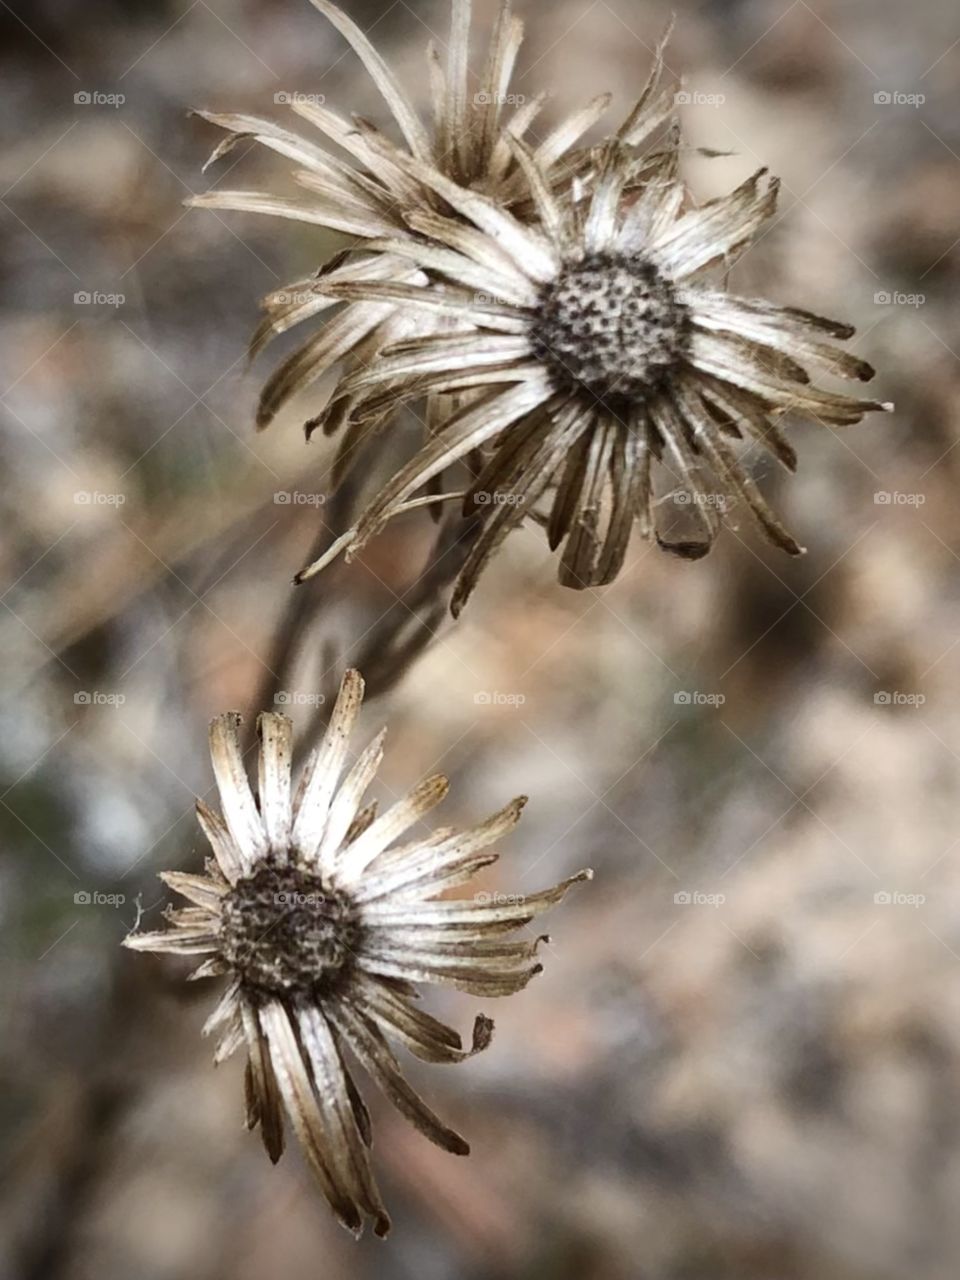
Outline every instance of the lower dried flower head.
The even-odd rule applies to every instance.
[[[525,801],[520,797],[478,827],[462,832],[446,827],[396,844],[445,796],[445,778],[431,776],[380,816],[362,801],[382,758],[383,731],[347,768],[349,735],[362,703],[363,683],[357,672],[348,671],[323,741],[307,760],[294,793],[291,783],[292,725],[285,716],[266,712],[260,717],[259,804],[248,783],[240,751],[237,714],[221,715],[211,725],[211,750],[224,818],[197,801],[198,816],[215,854],[203,876],[168,871],[161,878],[193,905],[166,913],[171,929],[128,935],[124,944],[136,950],[207,956],[191,977],[226,975],[230,982],[203,1031],[218,1034],[217,1063],[246,1047],[246,1127],[259,1127],[270,1159],[277,1161],[284,1150],[284,1111],[337,1218],[358,1236],[368,1215],[381,1237],[391,1227],[370,1167],[371,1119],[352,1075],[350,1056],[421,1133],[449,1152],[468,1154],[467,1142],[439,1119],[406,1081],[389,1041],[394,1040],[427,1063],[457,1063],[489,1045],[494,1023],[478,1015],[470,1048],[463,1047],[459,1034],[414,1004],[419,983],[445,984],[482,997],[504,996],[520,991],[541,968],[535,954],[544,937],[510,936],[562,899],[569,887],[592,876],[587,870],[536,894],[464,899],[439,897],[497,860],[489,847],[514,828]]]

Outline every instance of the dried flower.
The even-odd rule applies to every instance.
[[[485,449],[487,460],[465,497],[465,514],[483,514],[485,527],[462,571],[452,605],[457,613],[493,552],[552,486],[546,523],[551,549],[563,544],[560,581],[579,588],[611,582],[622,566],[634,519],[648,537],[654,534],[652,462],[663,461],[681,479],[699,527],[694,537],[660,544],[690,559],[707,554],[719,530],[724,503],[711,485],[745,502],[770,541],[793,555],[802,550],[770,509],[730,438],[766,446],[791,471],[797,458],[777,423],[784,412],[798,411],[827,424],[847,425],[889,405],[812,387],[806,364],[858,381],[873,377],[871,366],[825,340],[852,337],[852,327],[803,311],[731,295],[704,276],[712,267],[727,267],[751,243],[774,211],[778,183],[761,170],[727,196],[682,212],[686,190],[678,174],[678,141],[637,162],[620,132],[607,142],[593,188],[575,181],[571,200],[551,191],[535,154],[521,140],[510,140],[537,207],[538,220],[523,223],[493,197],[464,190],[428,163],[391,153],[411,177],[432,189],[472,225],[468,230],[450,220],[436,231],[447,249],[439,283],[338,282],[329,287],[334,297],[425,308],[455,317],[461,331],[397,343],[372,366],[354,373],[340,389],[344,397],[379,390],[364,411],[429,391],[471,391],[473,395],[379,493],[359,521],[300,577],[310,576],[341,551],[356,552],[425,485],[463,457]],[[646,182],[637,198],[624,197],[639,162],[645,166]],[[406,242],[401,250],[417,261],[417,244]],[[397,248],[388,237],[376,244],[386,254]]]
[[[163,880],[194,905],[166,913],[171,930],[128,935],[124,945],[138,950],[209,956],[191,976],[229,975],[229,984],[203,1031],[220,1035],[215,1062],[246,1046],[246,1127],[259,1126],[266,1150],[274,1163],[283,1152],[283,1107],[337,1219],[359,1236],[367,1214],[382,1237],[391,1226],[369,1167],[370,1117],[345,1060],[348,1051],[398,1109],[432,1141],[455,1154],[468,1154],[468,1144],[433,1113],[406,1081],[386,1037],[394,1038],[425,1062],[456,1063],[488,1046],[494,1024],[481,1014],[476,1020],[471,1048],[465,1050],[457,1033],[413,1004],[417,983],[435,983],[490,997],[517,993],[542,967],[534,960],[540,939],[514,939],[506,936],[559,902],[573,883],[591,878],[588,870],[540,893],[499,898],[437,899],[443,891],[465,883],[498,858],[488,847],[515,827],[525,800],[520,797],[480,826],[465,832],[442,828],[398,846],[395,842],[439,802],[447,792],[446,778],[430,777],[381,816],[361,803],[382,757],[382,731],[343,776],[350,732],[362,701],[363,683],[357,672],[348,671],[324,739],[307,761],[295,793],[291,789],[292,725],[282,714],[260,716],[259,807],[247,780],[239,747],[237,714],[219,716],[211,725],[211,750],[224,819],[197,801],[198,816],[215,854],[203,876],[166,872]]]
[[[339,300],[329,289],[343,282],[424,284],[447,266],[447,219],[462,220],[433,188],[401,163],[401,157],[431,164],[457,184],[492,195],[523,217],[531,207],[529,189],[508,140],[527,136],[546,95],[526,96],[508,92],[524,26],[506,2],[500,10],[484,69],[473,92],[468,63],[471,0],[454,0],[445,68],[432,41],[428,53],[434,120],[432,132],[420,119],[404,89],[361,30],[329,0],[311,0],[355,49],[388,105],[405,142],[397,156],[382,133],[360,118],[345,118],[314,99],[294,95],[290,106],[350,160],[270,121],[242,114],[197,113],[230,133],[207,162],[212,163],[244,139],[254,139],[300,165],[293,179],[310,194],[307,198],[239,191],[212,191],[187,202],[201,207],[261,213],[317,225],[367,241],[387,237],[394,250],[365,252],[363,245],[334,257],[316,276],[290,284],[263,299],[266,316],[251,341],[252,358],[274,337],[333,308]],[[347,305],[278,367],[261,391],[257,427],[265,428],[288,399],[342,361],[340,379],[374,361],[383,347],[400,339],[455,327],[445,318],[396,306],[384,300]],[[550,186],[568,185],[574,176],[587,177],[595,165],[594,153],[575,144],[605,113],[612,95],[603,93],[550,130],[534,148],[539,168]],[[344,432],[333,478],[339,480],[365,440],[392,415],[390,405],[374,419],[358,417],[363,395],[340,396],[335,382],[326,410],[307,424],[308,435],[321,425],[326,433]],[[673,94],[661,89],[662,42],[647,87],[622,136],[634,146],[645,142],[674,113]],[[431,396],[424,417],[431,430],[441,413]],[[407,241],[421,246],[412,260]],[[631,181],[642,181],[642,165]]]

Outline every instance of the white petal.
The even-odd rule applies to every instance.
[[[338,697],[322,742],[310,757],[301,777],[294,806],[292,843],[306,859],[315,857],[327,823],[330,804],[348,751],[350,734],[358,716],[363,697],[364,683],[358,672],[350,668],[343,676]]]
[[[337,867],[336,878],[339,883],[350,884],[359,879],[371,861],[396,839],[440,803],[447,793],[449,785],[447,779],[440,774],[426,779],[407,796],[389,808],[366,829],[344,852]],[[354,896],[359,902],[364,897],[362,892]]]
[[[761,186],[767,170],[761,169],[728,195],[708,203],[683,215],[651,248],[651,255],[662,270],[674,279],[687,277],[720,260],[727,260],[750,242],[775,210],[779,181],[771,177]]]
[[[250,874],[256,862],[267,854],[269,846],[262,822],[249,784],[240,748],[238,729],[242,719],[238,713],[232,712],[217,717],[211,722],[209,735],[212,762],[220,796],[222,812],[240,853],[246,874]]]
[[[318,862],[323,872],[334,872],[336,865],[336,859],[348,831],[376,774],[383,756],[383,743],[386,732],[384,728],[364,750],[344,779],[337,794],[330,807],[328,820],[317,855]]]
[[[199,823],[213,850],[218,866],[228,881],[233,884],[246,873],[245,862],[236,841],[221,817],[208,807],[202,800],[198,799],[196,803],[196,811]]]
[[[315,200],[311,206],[298,199],[255,192],[215,190],[187,198],[185,204],[190,207],[250,212],[285,218],[305,223],[318,225],[364,238],[395,234],[396,228],[383,217],[368,213],[362,214],[342,212],[331,202],[326,204]]]
[[[322,12],[349,42],[362,61],[391,110],[412,151],[423,159],[429,158],[432,152],[430,141],[421,121],[402,88],[384,60],[357,25],[341,10],[327,0],[311,0],[315,7]]]
[[[258,727],[260,736],[259,783],[261,814],[264,827],[273,850],[285,860],[288,852],[291,823],[291,764],[293,729],[292,723],[285,715],[265,711],[259,716]]]

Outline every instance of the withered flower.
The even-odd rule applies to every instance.
[[[432,776],[378,817],[374,806],[361,807],[382,756],[383,732],[347,768],[348,738],[362,701],[363,681],[351,670],[344,679],[325,737],[308,759],[294,792],[291,783],[292,723],[272,712],[260,716],[259,804],[248,783],[240,751],[237,714],[220,715],[211,725],[211,751],[224,817],[197,802],[198,817],[215,853],[203,876],[170,871],[161,877],[193,906],[167,911],[168,931],[129,934],[124,944],[137,950],[207,956],[193,977],[225,975],[230,982],[203,1031],[219,1035],[216,1062],[246,1047],[246,1126],[259,1127],[270,1160],[278,1161],[284,1146],[283,1109],[338,1220],[359,1236],[367,1215],[381,1237],[391,1226],[370,1168],[370,1116],[352,1076],[351,1056],[399,1110],[431,1140],[455,1154],[468,1154],[467,1142],[440,1120],[405,1080],[388,1037],[429,1063],[456,1063],[489,1045],[494,1024],[478,1015],[468,1050],[456,1032],[416,1006],[417,983],[445,984],[485,998],[516,993],[542,968],[535,958],[540,939],[507,936],[561,900],[571,884],[591,878],[588,870],[537,894],[456,899],[438,896],[466,882],[498,857],[488,848],[516,825],[524,802],[520,797],[480,826],[461,833],[447,827],[415,837],[408,833],[447,793],[446,779]]]
[[[752,243],[774,211],[778,184],[762,169],[727,196],[687,209],[677,141],[637,161],[620,132],[606,143],[595,183],[574,182],[569,200],[552,191],[537,157],[521,140],[510,140],[536,206],[537,219],[522,222],[496,198],[462,188],[429,163],[390,152],[405,171],[448,203],[469,226],[450,220],[432,225],[446,252],[442,267],[415,242],[383,238],[372,245],[385,254],[398,253],[434,272],[433,283],[333,282],[330,295],[354,302],[401,304],[453,317],[460,331],[399,342],[340,386],[341,397],[367,395],[366,415],[425,392],[469,392],[468,399],[376,496],[357,524],[299,576],[309,577],[342,551],[356,552],[396,514],[421,501],[411,497],[460,459],[485,452],[486,461],[464,498],[465,514],[481,514],[485,525],[462,571],[453,600],[454,613],[462,606],[486,563],[508,533],[531,514],[546,524],[551,549],[564,543],[559,580],[577,589],[611,582],[621,568],[635,519],[646,536],[655,535],[653,463],[662,461],[682,487],[699,526],[688,539],[660,538],[661,546],[692,559],[706,554],[719,533],[724,493],[745,504],[770,541],[792,555],[802,550],[772,512],[733,441],[757,442],[793,471],[797,459],[778,422],[790,410],[838,427],[891,406],[814,387],[806,365],[863,382],[874,376],[870,365],[827,340],[850,338],[854,328],[810,313],[728,293],[710,275],[711,269],[726,268]],[[646,176],[639,195],[624,194],[641,164]],[[541,515],[534,505],[546,494],[549,506]]]

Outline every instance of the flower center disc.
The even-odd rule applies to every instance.
[[[346,895],[329,889],[321,878],[305,868],[264,862],[251,877],[242,878],[223,899],[220,938],[222,955],[247,988],[266,996],[308,995],[330,986],[349,962],[360,933],[355,910]]]
[[[545,287],[533,332],[534,347],[560,386],[585,389],[593,396],[611,402],[642,403],[661,388],[665,379],[684,356],[688,342],[688,313],[670,282],[654,265],[642,257],[608,253],[594,253],[564,267],[557,279]]]

